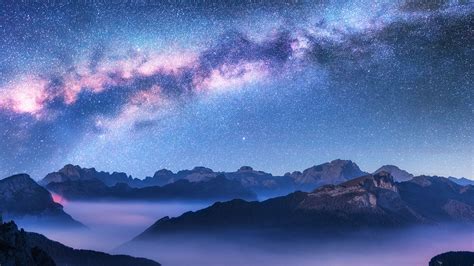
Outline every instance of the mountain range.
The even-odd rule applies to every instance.
[[[68,165],[57,172],[50,173],[38,183],[24,173],[0,180],[0,211],[6,219],[13,219],[21,224],[23,219],[33,219],[37,223],[84,228],[82,224],[64,212],[63,207],[53,199],[51,192],[71,200],[99,200],[103,199],[130,200],[207,200],[218,201],[209,207],[173,218],[164,216],[123,247],[131,247],[143,240],[155,241],[164,235],[169,236],[195,234],[213,235],[227,232],[256,233],[263,236],[280,237],[286,235],[310,237],[317,235],[336,235],[357,230],[381,230],[406,227],[416,225],[434,225],[444,223],[474,223],[474,187],[467,180],[450,177],[426,176],[415,176],[392,165],[383,166],[372,174],[364,172],[353,161],[336,160],[311,167],[301,172],[295,171],[279,177],[245,166],[234,172],[215,172],[209,168],[199,167],[174,173],[168,170],[160,170],[151,177],[140,180],[122,173],[110,173]],[[126,256],[112,256],[104,253],[73,249],[35,233],[27,233],[17,228],[16,224],[2,222],[0,226],[0,264],[7,265],[12,262],[29,265],[130,265],[160,265],[155,262]],[[282,195],[262,201],[255,201],[259,195]]]
[[[234,172],[215,172],[211,169],[203,167],[196,167],[190,170],[183,170],[176,173],[166,169],[159,170],[151,177],[147,177],[142,180],[134,178],[123,173],[112,172],[112,174],[98,171],[93,168],[82,168],[76,165],[67,165],[58,171],[46,175],[39,183],[51,190],[70,198],[86,198],[92,196],[90,191],[97,191],[96,197],[107,195],[120,194],[117,190],[133,190],[134,198],[140,198],[140,191],[132,188],[163,187],[155,190],[166,190],[167,186],[183,180],[192,183],[207,184],[211,185],[214,183],[206,183],[218,177],[225,177],[238,190],[249,190],[262,197],[270,197],[287,194],[297,190],[308,191],[325,184],[337,184],[365,174],[356,164],[348,160],[335,160],[330,162],[311,167],[301,172],[297,171],[280,176],[276,176],[262,171],[257,171],[248,166],[244,166]],[[179,187],[183,187],[188,183],[181,182]],[[85,187],[89,187],[88,192],[84,191]],[[84,195],[79,195],[82,190]],[[242,195],[249,194],[245,191]],[[67,192],[72,195],[63,194]],[[129,188],[122,184],[126,184]]]
[[[184,179],[162,186],[151,186],[140,188],[133,188],[125,183],[118,183],[113,186],[108,186],[98,179],[78,180],[69,180],[62,182],[52,182],[46,185],[47,189],[69,200],[102,200],[106,199],[111,200],[146,200],[151,201],[158,200],[162,201],[171,200],[186,200],[190,201],[199,200],[213,201],[220,200],[229,200],[237,198],[252,200],[257,199],[257,195],[249,189],[244,187],[237,181],[228,179],[222,175],[216,177],[205,181],[191,182]]]
[[[269,198],[288,194],[295,191],[309,192],[318,187],[329,184],[336,185],[361,176],[369,174],[361,170],[357,164],[349,160],[342,160],[338,159],[298,171],[289,172],[281,176],[275,176],[269,173],[255,170],[248,166],[243,166],[235,172],[217,172],[205,167],[196,167],[190,170],[183,170],[176,173],[166,169],[158,170],[153,176],[142,179],[133,178],[125,173],[115,172],[111,173],[98,171],[93,168],[82,168],[76,165],[67,165],[58,171],[47,175],[38,182],[48,189],[68,199],[77,200],[115,199],[150,200],[226,200],[237,198],[249,200],[255,199],[257,194],[260,198]],[[389,172],[396,182],[408,181],[415,176],[393,165],[384,165],[373,173]],[[451,181],[463,185],[474,183],[470,179],[449,177]]]
[[[260,202],[254,201],[234,200],[227,202],[218,202],[207,208],[194,212],[189,212],[175,218],[163,217],[133,240],[131,244],[143,240],[152,240],[162,235],[174,234],[232,232],[230,231],[268,233],[269,235],[282,234],[301,234],[308,236],[315,234],[351,231],[357,229],[377,229],[398,228],[412,225],[429,224],[437,224],[447,222],[474,222],[474,186],[462,186],[442,177],[421,176],[405,182],[395,182],[392,176],[385,171],[356,178],[338,185],[325,185],[311,192],[295,192],[285,196],[274,198]]]

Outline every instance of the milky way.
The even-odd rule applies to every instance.
[[[414,173],[449,175],[472,177],[473,141],[472,85],[473,81],[473,4],[461,1],[412,1],[394,1],[276,1],[235,3],[220,1],[193,2],[133,1],[1,1],[0,34],[0,175],[5,176],[18,172],[28,172],[38,178],[68,162],[111,171],[124,171],[141,178],[164,166],[174,170],[203,165],[220,170],[229,170],[246,165],[279,174],[337,158],[351,159],[359,163],[364,170],[371,171],[383,164],[396,164]]]

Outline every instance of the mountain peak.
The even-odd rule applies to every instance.
[[[395,181],[400,182],[407,181],[413,178],[413,175],[404,170],[403,170],[398,167],[394,165],[384,165],[375,171],[374,174],[384,171],[385,172],[387,172],[391,174],[395,180]]]
[[[209,168],[202,166],[197,166],[193,168],[192,171],[203,172],[213,172],[213,170]]]
[[[62,173],[67,176],[71,176],[78,177],[80,176],[80,171],[83,169],[78,165],[67,164],[57,172]]]
[[[248,166],[243,166],[239,168],[238,171],[239,172],[252,172],[254,169],[252,167]]]
[[[350,160],[338,159],[334,159],[336,160],[332,160],[330,163],[330,164],[337,165],[341,165],[356,164]]]
[[[155,172],[154,176],[161,176],[172,175],[173,173],[173,172],[167,169],[163,168],[164,169],[161,169]]]
[[[360,169],[355,163],[349,160],[336,159],[332,161],[310,167],[302,172],[296,171],[290,174],[286,174],[294,179],[296,183],[302,184],[306,184],[312,186],[313,188],[318,185],[330,184],[334,184],[341,183],[356,177],[362,176],[368,174],[360,170]]]
[[[0,184],[1,184],[6,187],[8,187],[14,189],[22,189],[33,186],[37,186],[37,183],[27,174],[17,174],[0,180]]]

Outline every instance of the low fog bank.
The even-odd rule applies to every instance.
[[[106,202],[87,202],[69,201],[61,203],[64,205],[64,210],[74,218],[84,224],[89,229],[74,229],[62,227],[58,225],[39,223],[34,220],[22,220],[18,222],[19,226],[25,228],[25,230],[40,233],[51,239],[75,248],[89,249],[107,252],[121,244],[131,239],[142,232],[157,220],[165,216],[173,217],[178,216],[186,212],[201,209],[210,205],[210,203],[204,202],[114,202],[110,201]]]
[[[362,232],[335,239],[320,239],[316,238],[298,239],[280,239],[276,236],[271,240],[246,236],[242,234],[222,234],[217,237],[191,235],[181,236],[166,236],[152,242],[142,242],[132,245],[125,245],[114,251],[154,259],[166,266],[185,266],[190,265],[201,266],[233,266],[242,265],[251,266],[272,265],[290,265],[309,266],[319,265],[336,266],[347,265],[376,266],[382,265],[395,266],[404,265],[411,266],[428,265],[429,259],[438,254],[451,250],[474,250],[474,228],[470,226],[450,225],[452,226],[434,226],[413,228],[388,232],[369,233]]]
[[[175,217],[185,212],[199,209],[209,206],[209,202],[195,203],[181,202],[64,202],[65,211],[89,228],[85,230],[75,230],[54,225],[23,221],[19,224],[27,230],[44,234],[49,238],[75,248],[90,249],[150,258],[159,262],[166,266],[219,266],[224,265],[228,266],[295,265],[301,266],[326,265],[330,266],[353,265],[369,266],[382,265],[394,266],[403,265],[427,265],[430,258],[445,251],[456,250],[474,250],[474,227],[465,225],[435,226],[427,226],[387,232],[370,233],[362,232],[328,240],[320,237],[313,237],[304,239],[293,237],[282,238],[280,234],[275,233],[272,239],[255,237],[258,234],[229,233],[216,236],[196,235],[169,235],[154,242],[120,246],[142,232],[157,220],[165,216]]]

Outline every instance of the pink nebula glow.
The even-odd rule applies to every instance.
[[[18,113],[26,113],[37,116],[40,116],[40,112],[44,109],[45,103],[51,96],[45,91],[48,83],[46,80],[32,76],[27,76],[19,79],[17,82],[9,84],[4,88],[2,88],[2,92],[0,95],[0,108],[9,110]]]

